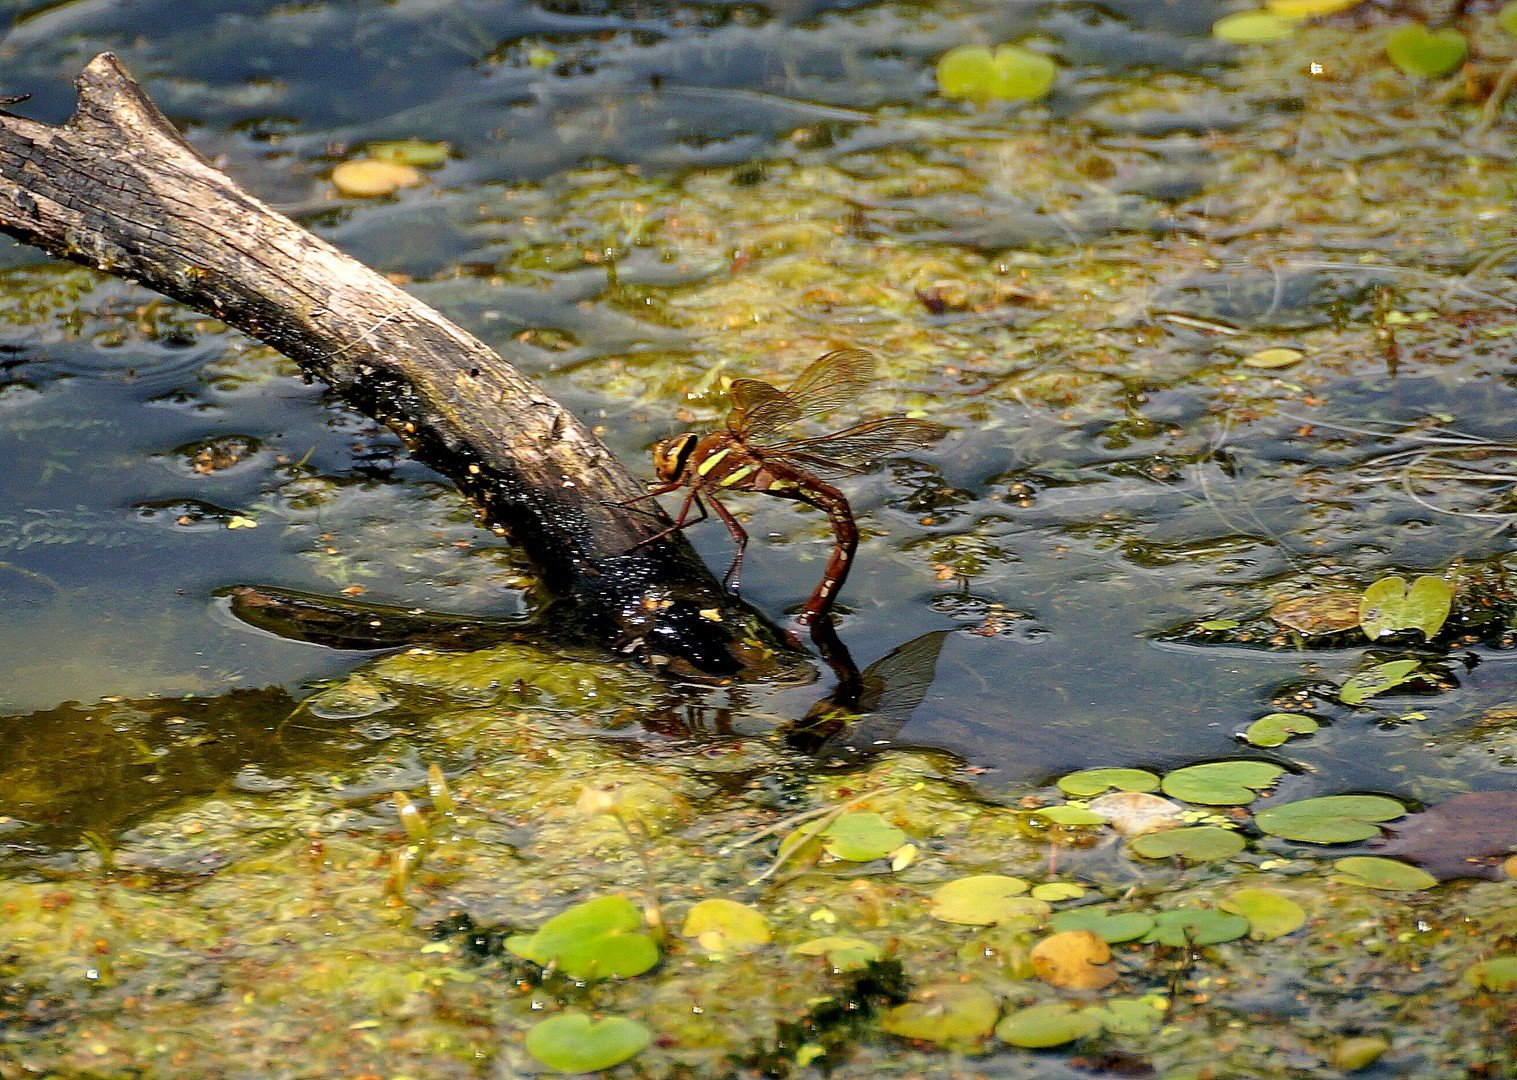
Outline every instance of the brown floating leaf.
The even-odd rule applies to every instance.
[[[1118,977],[1116,972],[1106,965],[1111,957],[1110,948],[1100,936],[1089,930],[1072,930],[1053,934],[1039,942],[1031,951],[1032,966],[1039,978],[1055,987],[1078,990],[1099,990],[1109,985]]]
[[[1441,881],[1463,878],[1497,879],[1501,876],[1499,863],[1517,848],[1517,790],[1468,793],[1457,796],[1410,817],[1393,827],[1393,838],[1376,853],[1415,863]]]
[[[1274,622],[1307,636],[1318,636],[1342,632],[1359,627],[1360,620],[1360,594],[1348,592],[1330,592],[1303,596],[1280,601],[1271,608],[1268,614]]]

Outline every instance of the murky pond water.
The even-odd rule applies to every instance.
[[[254,193],[414,291],[538,380],[643,476],[655,438],[721,421],[727,378],[790,378],[829,347],[870,348],[888,373],[864,407],[924,415],[952,429],[946,440],[845,485],[866,535],[837,629],[866,677],[871,715],[841,735],[806,731],[833,676],[802,686],[671,687],[604,657],[510,648],[470,658],[342,652],[267,634],[231,615],[225,590],[247,583],[460,614],[530,615],[542,602],[531,566],[386,430],[342,406],[265,347],[150,293],[7,244],[0,265],[0,870],[21,890],[9,911],[36,963],[0,958],[0,1009],[32,1024],[31,1063],[120,1074],[157,1039],[165,1076],[206,1015],[239,1026],[228,1074],[261,1075],[289,1044],[278,1023],[309,1024],[311,1075],[520,1069],[533,996],[613,1009],[614,995],[554,988],[493,1005],[476,967],[413,968],[426,935],[397,916],[384,884],[399,837],[390,792],[422,789],[438,763],[470,810],[432,878],[400,883],[431,925],[450,912],[520,927],[598,889],[638,887],[650,859],[677,901],[741,888],[750,871],[712,853],[783,812],[877,788],[919,844],[919,882],[990,866],[998,843],[1018,873],[1047,853],[994,814],[1065,773],[1098,765],[1166,769],[1243,755],[1284,767],[1273,801],[1374,791],[1419,807],[1514,787],[1510,489],[1517,436],[1517,259],[1512,106],[1486,124],[1456,86],[1412,81],[1385,60],[1381,18],[1353,11],[1252,50],[1210,36],[1228,4],[717,4],[547,0],[290,3],[6,1],[0,94],[33,93],[18,113],[61,123],[73,109],[72,77],[99,51],[114,50],[191,142]],[[1298,633],[1265,615],[1281,600],[1356,592],[1390,573],[1443,575],[1456,584],[1456,625],[1435,643]],[[751,495],[745,597],[777,620],[797,611],[820,574],[830,537],[817,513]],[[664,1024],[649,1070],[733,1068],[747,1038],[668,1021],[684,999],[799,978],[772,959],[621,998]],[[932,64],[951,47],[1026,40],[1062,65],[1054,93],[1038,104],[967,106],[937,96]],[[1384,1076],[1500,1061],[1489,1012],[1392,1019],[1314,1004],[1326,1031],[1419,1030]],[[450,156],[417,187],[383,199],[342,198],[328,179],[334,163],[394,138],[447,142]],[[676,850],[631,858],[623,838],[573,817],[585,783],[637,789]],[[97,988],[54,932],[59,912],[160,958]],[[779,906],[802,920],[906,903],[875,873],[824,877]],[[1162,887],[1103,848],[1073,847],[1060,869],[1112,890]],[[1354,672],[1411,656],[1429,678],[1349,706],[1338,691]],[[1309,710],[1322,729],[1277,749],[1239,743],[1249,722],[1277,709]],[[910,1075],[960,1066],[900,1041],[860,1049],[854,1068]],[[1509,881],[1460,889],[1485,942],[1510,933]],[[1472,86],[1513,57],[1492,10],[1474,4]],[[824,989],[804,980],[729,1020],[759,1034]],[[1181,1077],[1212,1030],[1193,1028],[1141,1053]],[[1012,1052],[985,1059],[991,1075],[1065,1076],[1065,1060]],[[917,967],[974,972],[970,947],[937,931]],[[1234,1075],[1278,1075],[1261,1045],[1229,1048]],[[134,1024],[127,998],[167,985],[174,1009]],[[714,523],[690,535],[709,565],[725,567],[730,540]],[[297,910],[321,933],[238,924],[221,906],[243,905],[271,927]],[[99,1021],[98,1055],[63,1031],[80,1008]],[[1318,919],[1374,919],[1373,904],[1338,897]],[[1235,1006],[1281,1009],[1295,973]],[[270,989],[305,949],[320,954],[288,994]],[[1434,1030],[1464,1031],[1468,1052],[1432,1046]],[[372,984],[345,984],[361,956],[373,962]],[[37,997],[49,971],[70,988]]]

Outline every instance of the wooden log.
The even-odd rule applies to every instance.
[[[455,481],[480,506],[486,521],[506,527],[543,569],[546,582],[565,608],[552,621],[615,650],[697,672],[729,675],[751,668],[780,641],[773,628],[725,592],[679,533],[638,547],[668,523],[618,504],[642,493],[640,485],[578,420],[484,344],[405,291],[243,191],[186,143],[111,53],[96,56],[79,78],[77,113],[57,128],[0,112],[0,230],[48,252],[138,282],[261,339],[325,382],[354,406],[400,433],[417,457]]]

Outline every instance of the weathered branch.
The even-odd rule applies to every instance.
[[[720,674],[750,666],[748,639],[773,636],[751,612],[726,595],[680,535],[637,547],[662,528],[656,519],[615,504],[642,493],[638,483],[574,417],[478,340],[381,276],[247,194],[190,147],[110,53],[93,59],[79,79],[76,115],[59,128],[0,113],[0,230],[44,250],[146,285],[259,338],[332,386],[347,401],[401,433],[417,456],[456,481],[481,507],[490,522],[506,526],[544,570],[549,587],[574,608],[577,624],[612,649],[673,658],[697,670]]]

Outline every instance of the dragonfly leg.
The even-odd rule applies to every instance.
[[[723,585],[729,588],[735,594],[740,593],[740,579],[742,565],[749,537],[741,525],[725,506],[713,496],[708,495],[711,505],[726,526],[736,545],[736,554],[731,565],[723,578]]]
[[[805,626],[829,612],[847,577],[857,547],[858,531],[847,499],[839,490],[814,479],[800,494],[802,500],[822,510],[827,514],[834,532],[835,544],[822,579],[805,605],[798,621]]]
[[[699,488],[692,486],[671,526],[640,541],[629,550],[634,551],[649,544],[659,541],[674,533],[705,520],[708,516],[705,506],[699,497]],[[699,511],[699,516],[693,519],[689,518],[692,505]]]
[[[676,490],[684,485],[680,483],[668,483],[660,486],[632,498],[608,503],[608,505],[621,506],[630,506],[640,502],[667,494]]]

